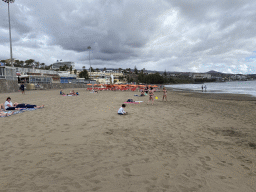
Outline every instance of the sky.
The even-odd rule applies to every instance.
[[[91,66],[95,68],[132,68],[151,70],[177,72],[207,72],[211,70],[226,73],[256,74],[256,0],[60,0],[17,0],[10,4],[12,46],[13,58],[20,60],[32,59],[50,65],[58,60],[75,62],[75,69],[81,69],[84,65],[87,70]],[[1,18],[0,27],[0,59],[10,59],[8,4],[0,1],[0,14]],[[89,52],[88,46],[92,47]]]

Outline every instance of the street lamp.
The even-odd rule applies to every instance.
[[[90,71],[90,78],[91,76],[91,69],[90,56],[90,51],[91,47],[89,45],[87,48],[89,51],[89,59]]]
[[[10,51],[11,63],[12,68],[13,66],[12,51],[12,46],[11,35],[11,31],[10,16],[9,3],[13,3],[16,1],[14,0],[1,0],[3,1],[7,3],[8,3],[8,11],[9,25],[9,32],[10,46]]]

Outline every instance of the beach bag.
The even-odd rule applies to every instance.
[[[127,102],[133,102],[133,99],[128,99]]]

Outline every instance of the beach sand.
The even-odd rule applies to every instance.
[[[0,192],[6,192],[72,191],[137,192],[218,192],[251,192],[256,191],[256,111],[256,99],[243,95],[223,95],[168,91],[168,102],[162,102],[162,91],[154,94],[159,97],[154,106],[146,104],[148,97],[133,97],[140,92],[103,91],[93,94],[83,89],[75,89],[80,95],[75,97],[59,96],[59,90],[43,90],[27,91],[25,96],[19,93],[0,94],[0,103],[4,102],[7,96],[12,97],[12,102],[27,103],[40,105],[44,104],[45,108],[32,111],[28,111],[0,119]],[[145,102],[138,104],[127,104],[126,111],[130,114],[125,116],[117,115],[118,108],[128,99]],[[71,90],[63,90],[67,92]]]

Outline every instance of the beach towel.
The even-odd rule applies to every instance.
[[[142,97],[146,95],[144,95],[133,95],[135,96]]]
[[[140,104],[140,102],[125,102],[123,103],[130,104]]]
[[[16,111],[11,115],[13,115],[25,112],[26,111],[33,111],[37,109],[38,108],[24,108],[18,111]],[[11,113],[11,111],[7,111],[9,112],[5,112],[7,113]],[[0,117],[1,119],[1,115]],[[6,117],[5,115],[4,117]]]
[[[75,95],[61,95],[64,96],[77,96]]]

